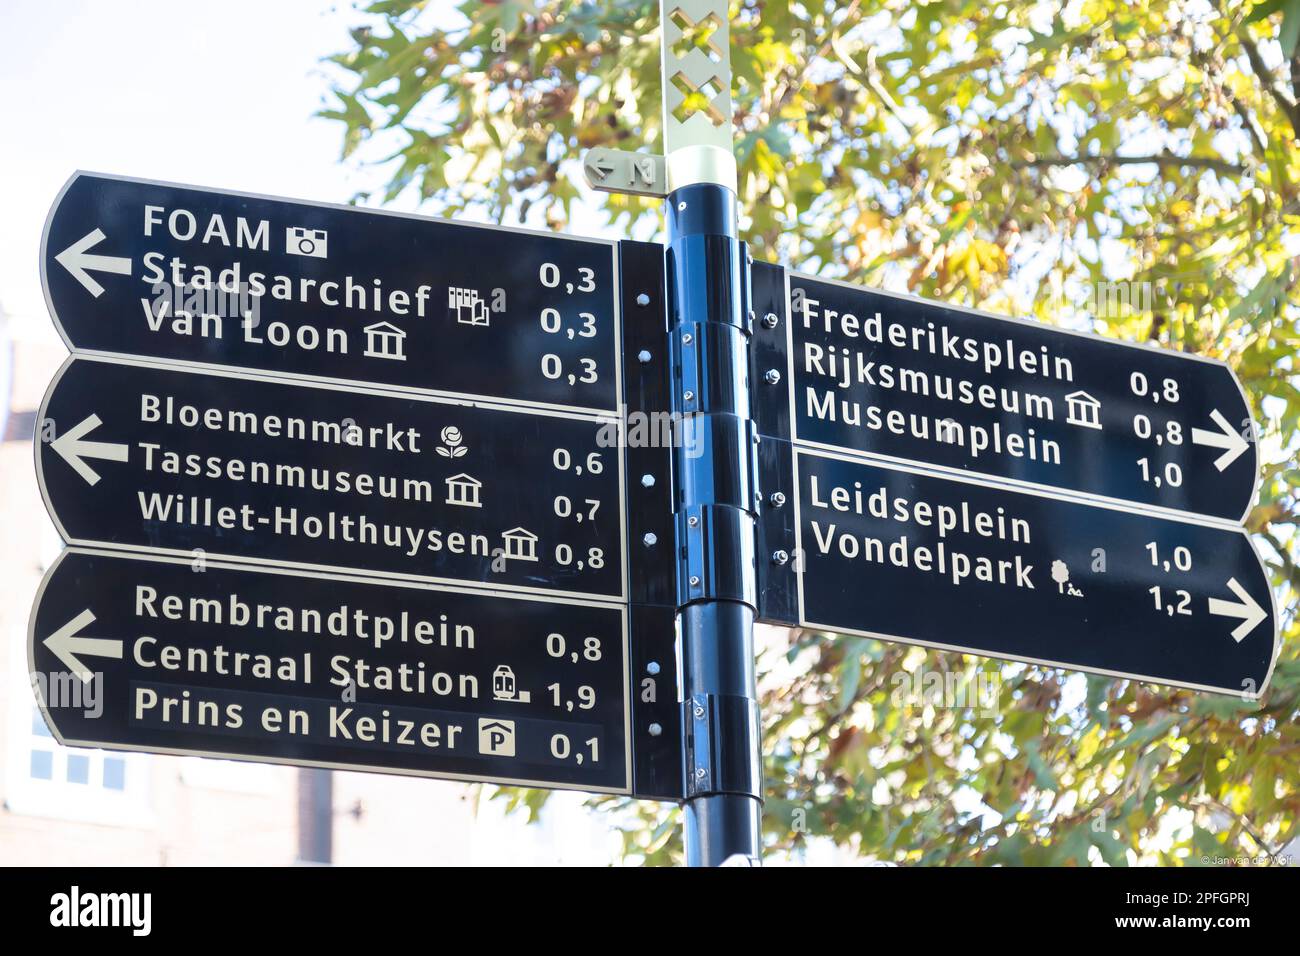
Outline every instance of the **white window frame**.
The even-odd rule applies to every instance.
[[[33,722],[42,720],[27,669],[25,624],[12,628],[6,650],[9,663],[7,695],[4,806],[9,812],[20,815],[133,828],[151,828],[156,820],[151,797],[151,762],[148,755],[61,746],[54,737],[36,734]],[[103,785],[104,759],[115,758],[124,760],[124,790],[109,789]],[[46,751],[52,754],[52,779],[39,779],[31,775],[32,752]],[[84,756],[89,764],[86,784],[67,781],[69,757]]]

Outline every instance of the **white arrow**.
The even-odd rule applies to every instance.
[[[586,169],[590,178],[597,181],[603,181],[615,168],[613,164],[601,154],[597,153],[588,155],[586,162]]]
[[[1209,598],[1209,612],[1214,615],[1234,617],[1240,619],[1241,623],[1232,631],[1232,636],[1239,644],[1255,627],[1266,619],[1268,615],[1265,611],[1233,577],[1227,581],[1227,587],[1240,599],[1240,603],[1216,598]]]
[[[1248,449],[1249,444],[1237,431],[1232,428],[1222,414],[1216,409],[1211,411],[1211,417],[1220,431],[1192,428],[1192,443],[1220,448],[1225,450],[1214,463],[1217,470],[1222,471]]]
[[[129,445],[125,444],[83,440],[84,436],[99,426],[101,421],[97,414],[92,414],[77,425],[53,441],[50,446],[89,484],[93,486],[100,480],[100,475],[84,462],[83,458],[89,458],[123,462],[128,460]]]
[[[127,258],[91,254],[87,251],[104,239],[105,235],[101,229],[97,228],[54,257],[67,271],[97,299],[105,290],[96,280],[89,275],[89,270],[129,275],[131,271],[131,260]]]
[[[123,641],[77,636],[79,632],[96,620],[95,616],[88,608],[50,635],[43,642],[67,669],[87,683],[94,677],[92,671],[84,665],[77,655],[123,659]]]

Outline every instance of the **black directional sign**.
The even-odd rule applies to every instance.
[[[520,230],[460,224],[411,215],[255,196],[79,172],[66,185],[49,215],[42,244],[42,271],[49,308],[68,346],[78,350],[218,365],[448,394],[468,394],[570,407],[615,411],[619,393],[615,243]]]
[[[382,395],[337,385],[252,379],[220,370],[175,369],[118,359],[75,356],[64,363],[39,412],[44,428],[36,451],[38,475],[47,506],[66,541],[75,544],[103,544],[185,556],[194,553],[307,569],[346,569],[408,580],[480,583],[503,589],[557,591],[596,598],[624,597],[621,461],[614,421],[566,413],[408,395]]]
[[[30,666],[47,721],[63,744],[213,756],[621,793],[633,790],[632,698],[627,611],[619,606],[429,586],[404,586],[275,570],[253,570],[174,559],[153,559],[74,550],[66,551],[46,575],[32,615],[29,639]],[[635,749],[656,746],[641,720]]]
[[[810,446],[863,453],[884,460],[923,463],[1021,485],[1068,490],[1082,497],[1131,502],[1166,510],[1240,521],[1254,501],[1258,469],[1250,412],[1239,384],[1226,365],[1197,356],[1124,343],[791,273],[789,279],[788,365],[792,439]],[[773,423],[759,421],[770,434]]]
[[[795,448],[796,546],[789,568],[798,587],[797,624],[991,656],[1254,697],[1265,689],[1275,658],[1276,616],[1266,574],[1244,531],[1137,513],[1115,507],[1063,501],[1048,493],[996,488],[983,483]]]

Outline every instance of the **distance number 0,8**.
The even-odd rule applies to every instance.
[[[1154,386],[1142,372],[1133,372],[1130,377],[1130,391],[1138,398],[1148,398],[1155,403],[1176,404],[1180,398],[1179,383],[1173,378],[1164,378],[1158,386]],[[1140,413],[1133,417],[1133,433],[1140,439],[1153,441],[1158,446],[1183,444],[1184,438],[1182,424],[1172,420],[1166,422],[1163,430],[1156,428],[1148,415]],[[1175,462],[1169,462],[1162,466],[1152,463],[1151,459],[1144,457],[1136,460],[1143,481],[1159,488],[1163,486],[1180,487],[1183,481],[1182,467]]]

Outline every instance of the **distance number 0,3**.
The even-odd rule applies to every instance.
[[[554,353],[547,353],[542,356],[541,363],[541,370],[545,378],[552,380],[564,380],[571,386],[578,384],[593,384],[599,380],[598,369],[598,364],[595,359],[588,357],[577,358],[578,366],[576,370],[566,371],[564,363],[560,356]]]
[[[553,335],[564,334],[567,339],[572,340],[576,338],[593,338],[597,335],[596,318],[592,312],[582,312],[578,314],[579,322],[577,327],[566,327],[559,309],[549,307],[542,310],[540,317],[540,324],[542,329],[546,334]]]
[[[549,656],[556,659],[567,659],[574,664],[582,661],[597,662],[602,659],[602,646],[600,638],[595,636],[584,637],[577,645],[571,647],[564,634],[553,632],[547,635],[546,644],[546,651]]]
[[[563,276],[560,268],[557,264],[550,262],[543,262],[539,269],[539,280],[543,287],[550,289],[558,289],[563,288],[566,294],[581,293],[591,293],[597,291],[597,284],[595,280],[595,270],[588,267],[577,267],[577,278],[567,278]]]
[[[596,383],[599,379],[597,360],[589,357],[578,357],[576,366],[566,367],[563,359],[557,354],[548,352],[541,357],[541,372],[549,380],[564,380],[571,386]],[[597,291],[596,271],[588,267],[577,267],[576,277],[565,277],[556,263],[544,262],[539,269],[539,281],[546,289],[562,289],[567,294],[582,293],[587,294]],[[596,316],[590,312],[579,312],[579,325],[566,327],[560,312],[557,308],[544,308],[540,315],[541,329],[549,335],[563,334],[569,341],[578,338],[593,338],[597,335]]]

